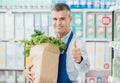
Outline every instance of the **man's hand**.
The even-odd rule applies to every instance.
[[[76,43],[76,39],[74,39],[73,43],[73,47],[71,51],[71,54],[73,59],[76,63],[80,63],[82,60],[82,58],[81,53],[79,48],[77,48]]]
[[[34,78],[34,74],[30,71],[33,66],[33,64],[29,64],[24,70],[24,74],[27,80],[27,83],[33,83]]]

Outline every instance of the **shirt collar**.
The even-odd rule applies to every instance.
[[[61,38],[62,41],[66,43],[67,43],[67,41],[70,35],[71,31],[67,34],[67,35]]]

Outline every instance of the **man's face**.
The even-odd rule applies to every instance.
[[[70,23],[72,19],[72,15],[71,17],[68,13],[68,11],[63,10],[61,11],[52,11],[52,23],[54,28],[56,32],[61,34],[64,33],[69,32],[70,28]]]

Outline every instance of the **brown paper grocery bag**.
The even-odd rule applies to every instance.
[[[35,79],[33,83],[57,83],[58,68],[59,60],[60,51],[58,47],[49,43],[44,43],[40,45],[37,45],[31,48],[30,53],[30,62],[31,64],[32,62],[33,66],[31,70],[35,75]]]

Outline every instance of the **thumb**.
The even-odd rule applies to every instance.
[[[29,64],[26,68],[30,70],[33,66],[33,64]]]
[[[73,47],[76,48],[77,48],[76,43],[76,39],[74,39],[73,42]]]

